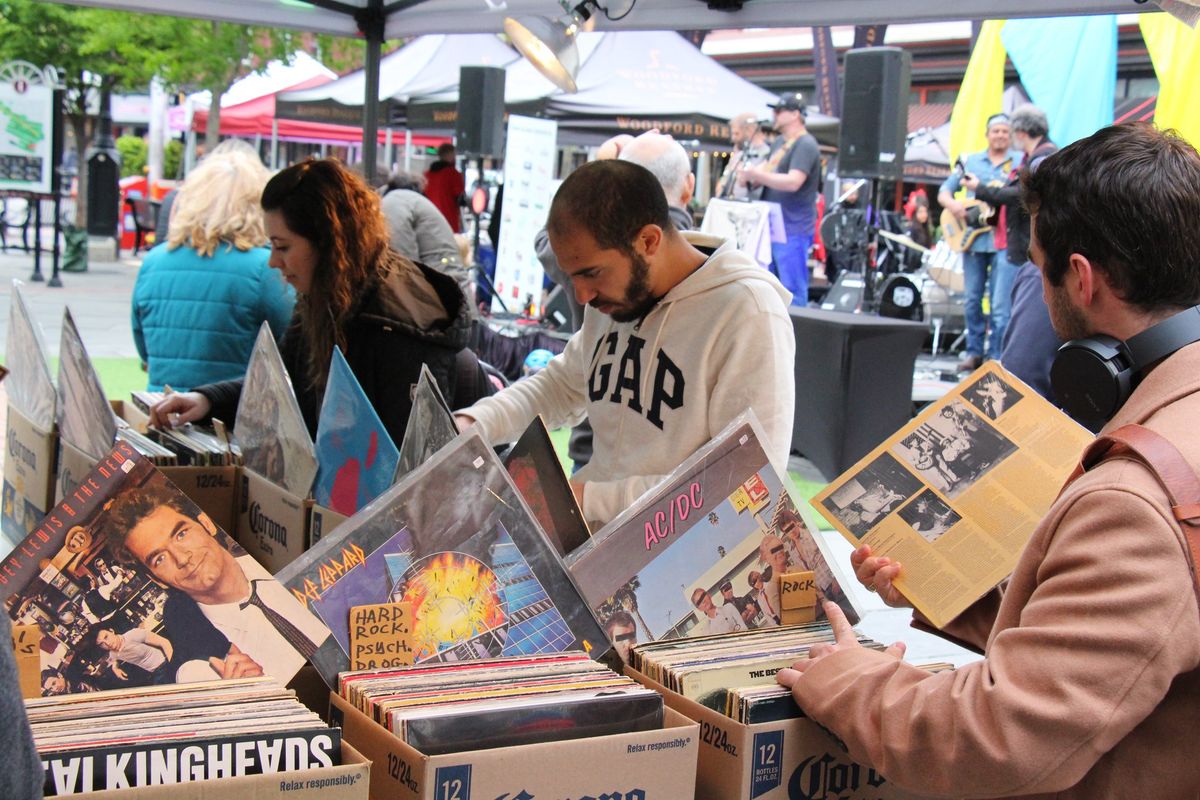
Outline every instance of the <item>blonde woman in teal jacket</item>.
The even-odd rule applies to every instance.
[[[277,338],[281,338],[291,316],[296,295],[267,264],[269,256],[259,199],[270,174],[255,154],[237,151],[211,154],[188,177],[174,202],[167,241],[155,247],[145,258],[135,284],[132,301],[132,326],[135,343],[148,373],[148,389],[160,390],[166,385],[181,391],[199,385],[243,376],[260,323],[268,321]]]

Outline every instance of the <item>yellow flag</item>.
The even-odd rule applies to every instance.
[[[1139,23],[1160,84],[1154,123],[1161,129],[1173,128],[1194,147],[1200,148],[1200,84],[1195,79],[1200,73],[1200,29],[1193,29],[1166,13],[1148,13],[1139,15]]]
[[[951,115],[950,156],[952,165],[960,154],[965,155],[987,149],[986,122],[989,117],[1003,110],[1004,72],[1007,56],[1000,34],[1005,20],[988,20],[983,23]]]

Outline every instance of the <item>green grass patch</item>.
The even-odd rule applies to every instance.
[[[107,398],[128,401],[132,391],[145,389],[147,384],[147,375],[142,369],[138,358],[124,358],[108,357],[106,358],[93,358],[92,362],[99,378]],[[57,375],[58,358],[49,358],[51,375]]]

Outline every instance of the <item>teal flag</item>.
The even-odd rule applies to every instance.
[[[1102,16],[1009,20],[1001,32],[1002,41],[1032,102],[1046,112],[1050,125],[1050,138],[1062,147],[1112,124],[1117,60],[1117,24],[1115,15]]]

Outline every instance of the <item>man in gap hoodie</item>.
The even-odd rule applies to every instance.
[[[651,172],[631,162],[606,160],[582,165],[563,182],[551,206],[548,224],[551,245],[585,310],[583,326],[545,370],[457,413],[460,429],[476,423],[492,443],[513,442],[538,413],[551,429],[576,424],[586,413],[594,428],[593,457],[572,479],[585,516],[592,523],[606,523],[708,441],[745,409],[752,408],[765,430],[767,452],[777,469],[786,470],[794,413],[794,334],[787,308],[792,297],[780,282],[730,242],[701,234],[680,232],[672,225],[665,193]]]

